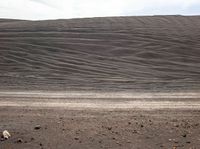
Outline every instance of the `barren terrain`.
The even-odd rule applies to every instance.
[[[0,139],[0,149],[96,149],[102,148],[109,149],[192,149],[200,149],[200,49],[200,16],[145,16],[143,17],[119,17],[58,20],[35,21],[4,19],[0,19],[0,132],[7,129],[12,136],[8,140]]]
[[[0,75],[0,89],[25,90],[70,90],[125,91],[170,91],[178,90],[180,91],[187,90],[191,91],[196,90],[198,91],[200,87],[200,81],[199,77],[200,71],[200,53],[199,49],[200,45],[199,41],[200,37],[200,16],[194,16],[186,17],[182,16],[155,16],[151,17],[125,17],[103,18],[82,19],[39,21],[32,21],[2,20],[0,23],[0,64],[1,68]]]

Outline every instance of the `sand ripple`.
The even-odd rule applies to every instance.
[[[200,17],[164,16],[158,16],[154,17],[129,17],[107,18],[80,19],[49,21],[33,21],[0,20],[0,89],[33,89],[37,90],[41,89],[54,90],[92,90],[115,91],[142,90],[153,91],[196,90],[200,90]]]

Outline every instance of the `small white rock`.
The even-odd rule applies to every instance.
[[[2,134],[3,138],[6,139],[10,138],[11,137],[10,133],[6,130],[4,130]]]

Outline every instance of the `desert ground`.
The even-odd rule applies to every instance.
[[[144,149],[142,148],[153,149],[159,148],[168,149],[176,149],[181,148],[194,149],[198,149],[200,145],[200,107],[199,94],[193,93],[169,94],[150,94],[144,93],[141,97],[138,93],[126,95],[117,99],[117,94],[89,93],[81,94],[76,92],[68,94],[60,92],[53,93],[45,92],[1,92],[0,101],[0,115],[1,121],[0,126],[1,130],[6,129],[12,134],[10,139],[1,141],[1,148],[5,149],[38,148],[59,149],[70,148],[74,149],[81,148],[117,148]]]
[[[7,140],[0,138],[0,149],[80,149],[116,148],[124,149],[200,149],[200,143],[200,28],[200,16],[176,16],[159,16],[125,17],[92,18],[61,20],[32,21],[24,20],[0,19],[0,133],[7,129],[12,136]]]

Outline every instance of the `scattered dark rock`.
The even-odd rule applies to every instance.
[[[175,144],[176,142],[176,144],[180,142],[176,141],[174,141]]]
[[[31,141],[35,140],[32,136]]]
[[[38,145],[43,146],[43,144],[41,143]]]
[[[79,138],[77,137],[73,138],[76,140],[79,140]]]
[[[112,130],[112,127],[107,127],[108,130]]]
[[[137,130],[134,130],[133,133],[138,133]]]
[[[176,123],[175,127],[179,127],[178,123],[177,125]]]
[[[111,139],[116,140],[116,138],[114,137]]]
[[[20,138],[18,138],[16,142],[18,143],[22,143],[24,141]]]
[[[117,132],[112,132],[118,135],[120,133],[116,131]]]
[[[189,144],[192,142],[188,141],[185,143]]]
[[[185,134],[183,134],[182,137],[187,137],[187,135]]]
[[[121,146],[123,145],[118,141],[116,141],[116,145],[117,143],[120,147]]]
[[[40,125],[36,125],[34,129],[37,130],[41,129],[41,126]]]
[[[141,124],[141,128],[143,128],[145,126]]]
[[[128,122],[129,126],[131,123],[132,122]]]

